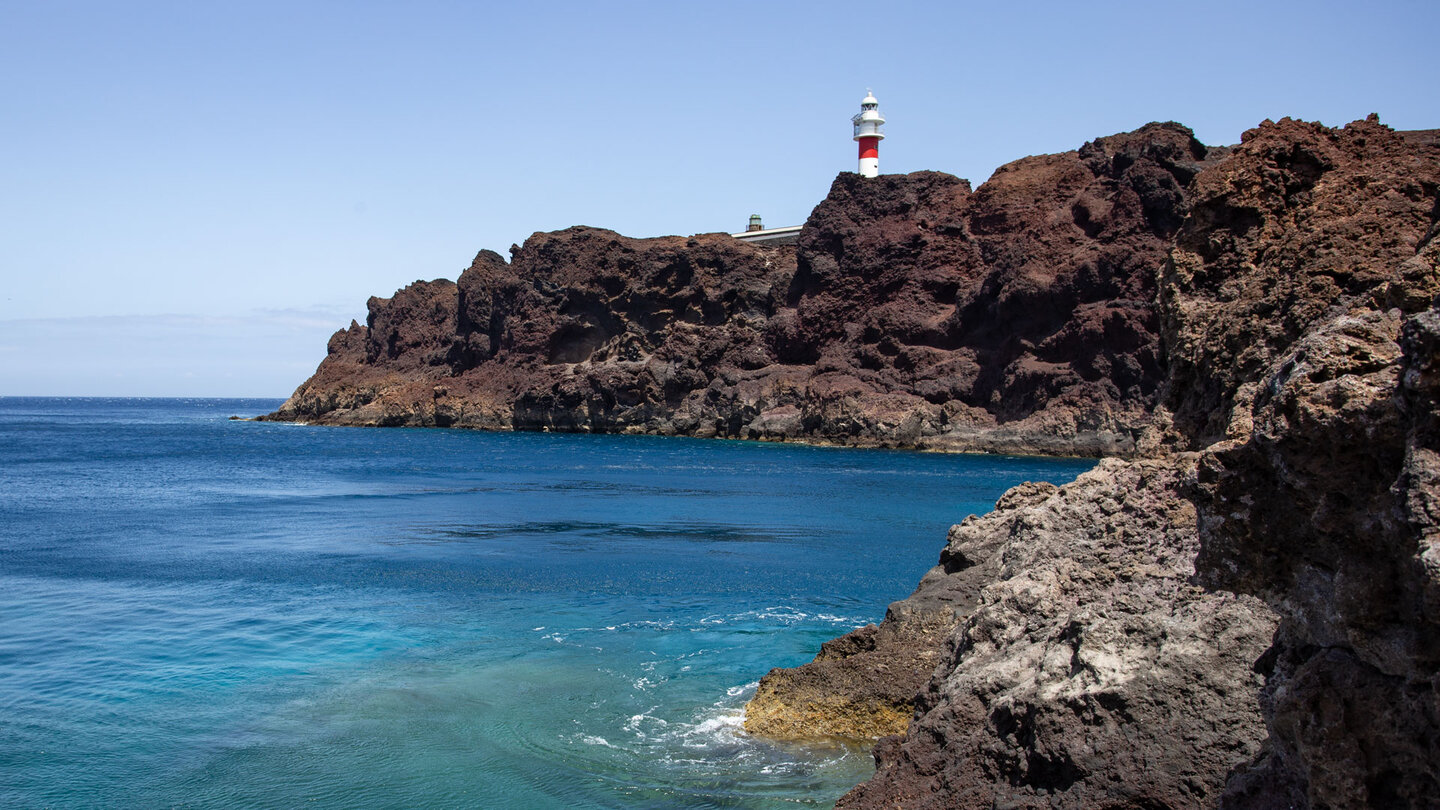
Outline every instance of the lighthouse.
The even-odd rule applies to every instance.
[[[853,139],[859,144],[859,156],[858,173],[864,177],[878,177],[878,143],[885,137],[881,130],[885,120],[878,110],[878,101],[869,90],[861,103],[861,112],[853,116],[854,134]]]

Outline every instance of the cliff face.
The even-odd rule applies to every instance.
[[[996,511],[955,528],[945,552],[950,575],[934,572],[932,578],[963,578],[972,571],[988,568],[979,598],[945,642],[904,738],[888,737],[875,747],[879,773],[841,800],[842,807],[967,808],[1016,807],[1213,807],[1233,766],[1260,753],[1266,727],[1253,697],[1264,682],[1253,666],[1268,646],[1276,625],[1274,615],[1255,597],[1207,592],[1191,583],[1199,541],[1194,506],[1178,495],[1196,463],[1189,455],[1157,460],[1106,461],[1068,486],[1003,498]]]
[[[840,802],[853,807],[1432,807],[1440,787],[1440,506],[1435,407],[1440,281],[1440,150],[1434,133],[1395,133],[1369,120],[1338,130],[1287,120],[1251,131],[1231,156],[1197,176],[1190,188],[1190,214],[1161,273],[1160,299],[1168,369],[1157,422],[1169,429],[1153,460],[1111,461],[1043,499],[1023,498],[956,528],[942,560],[909,601],[923,604],[941,580],[989,566],[978,601],[955,603],[956,628],[948,637],[904,737],[889,737],[876,747],[877,775]],[[968,531],[988,523],[982,539],[967,539]]]
[[[630,432],[1095,455],[1132,452],[1162,383],[1154,273],[1185,213],[1185,188],[1208,152],[1179,125],[1165,124],[1092,142],[1077,152],[1025,159],[1004,167],[976,193],[962,180],[932,172],[868,179],[843,173],[807,222],[794,248],[761,248],[717,234],[638,240],[587,227],[533,236],[506,261],[483,251],[457,281],[416,282],[388,299],[371,299],[368,321],[337,334],[322,365],[271,418],[334,424],[459,426],[500,429]]]
[[[1271,656],[1275,662],[1263,698],[1271,732],[1265,755],[1232,786],[1232,805],[1261,808],[1302,796],[1313,806],[1426,807],[1440,797],[1440,577],[1434,383],[1440,248],[1440,141],[1431,133],[1393,133],[1373,122],[1359,122],[1339,131],[1288,120],[1250,133],[1235,166],[1196,181],[1198,219],[1182,232],[1161,286],[1169,331],[1177,336],[1168,400],[1186,437],[1197,445],[1216,438],[1203,452],[1195,494],[1203,548],[1197,566],[1205,585],[1261,596],[1284,617]],[[1200,386],[1193,378],[1225,379],[1219,368],[1231,370],[1230,386]]]
[[[762,330],[776,303],[773,298],[793,277],[793,252],[784,248],[758,248],[719,234],[639,240],[597,229],[578,227],[551,234],[535,234],[509,261],[483,250],[457,281],[416,282],[388,299],[371,298],[366,326],[354,324],[331,339],[328,357],[272,418],[333,424],[455,426],[500,429],[623,431],[733,435],[727,402],[743,398],[754,386],[755,370],[775,365]]]
[[[792,249],[761,249],[718,235],[636,241],[585,227],[534,236],[507,261],[484,251],[457,282],[418,283],[371,305],[367,324],[337,333],[320,368],[273,417],[335,423],[673,433],[933,447],[1116,455],[1066,487],[1028,484],[1006,493],[993,513],[955,526],[937,565],[880,623],[827,643],[812,664],[767,674],[747,712],[747,728],[766,735],[879,737],[876,776],[841,800],[852,807],[1433,807],[1440,790],[1440,525],[1440,134],[1394,132],[1370,120],[1337,129],[1287,120],[1253,129],[1235,149],[1205,149],[1178,125],[1153,125],[1063,154],[1017,160],[973,193],[965,182],[937,173],[837,180]]]

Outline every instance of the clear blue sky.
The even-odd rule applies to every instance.
[[[1371,113],[1399,129],[1440,127],[1435,59],[1440,3],[1424,0],[1361,3],[1303,2],[751,3],[203,2],[0,0],[0,395],[287,396],[322,360],[328,334],[365,314],[365,301],[418,279],[455,278],[481,247],[504,252],[534,232],[588,223],[638,237],[741,229],[752,212],[771,225],[801,224],[838,172],[856,168],[849,118],[872,87],[888,119],[880,171],[942,170],[982,183],[997,166],[1025,155],[1060,151],[1158,119],[1186,122],[1206,144],[1229,144],[1264,118],[1299,117],[1338,126]]]

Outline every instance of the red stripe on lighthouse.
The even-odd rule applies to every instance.
[[[859,159],[872,158],[878,158],[878,139],[872,138],[865,138],[858,141],[859,147]]]

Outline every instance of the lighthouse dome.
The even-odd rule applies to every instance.
[[[878,106],[878,101],[871,92],[867,91],[867,96],[861,101],[862,105],[867,105]]]

